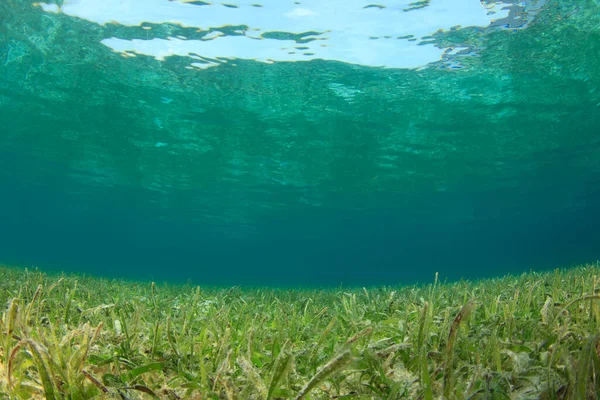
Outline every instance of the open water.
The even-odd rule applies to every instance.
[[[395,284],[432,281],[437,271],[442,279],[481,278],[588,262],[600,258],[600,5],[597,0],[558,1],[398,0],[232,0],[228,2],[165,0],[50,0],[46,3],[21,0],[0,1],[0,262],[52,271],[70,271],[114,277],[225,285],[313,286]]]

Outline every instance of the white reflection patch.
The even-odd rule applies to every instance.
[[[262,2],[262,7],[255,7],[252,0],[241,0],[227,7],[218,4],[202,5],[166,0],[65,0],[60,10],[65,14],[101,24],[111,23],[132,26],[148,23],[171,23],[204,31],[230,26],[248,26],[243,35],[233,36],[217,33],[199,40],[183,40],[178,38],[134,39],[106,38],[101,42],[115,51],[148,55],[160,60],[172,55],[187,56],[194,54],[210,59],[203,63],[194,62],[193,66],[200,68],[216,65],[215,60],[223,62],[234,59],[245,59],[268,63],[277,62],[308,61],[315,59],[331,60],[368,66],[394,68],[416,68],[441,59],[444,50],[431,44],[418,46],[421,38],[453,27],[488,26],[492,20],[479,0],[433,0],[425,7],[411,9],[413,0],[379,1],[376,5],[368,1],[326,0],[303,0],[300,6],[293,1],[273,0]],[[288,38],[291,34],[310,34],[318,40],[299,43]],[[283,33],[283,40],[266,34],[274,32]],[[45,10],[52,12],[46,5]]]

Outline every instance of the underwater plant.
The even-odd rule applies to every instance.
[[[423,286],[308,290],[209,288],[111,280],[72,275],[53,276],[36,271],[0,267],[0,301],[8,304],[0,321],[0,399],[24,399],[159,398],[172,399],[348,399],[352,398],[413,399],[596,399],[599,393],[600,313],[597,283],[600,269],[596,264],[577,268],[470,282],[439,283]]]

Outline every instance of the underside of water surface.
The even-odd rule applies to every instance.
[[[272,285],[374,285],[433,280],[436,271],[442,279],[477,278],[592,261],[600,257],[600,10],[598,1],[487,1],[456,0],[355,2],[275,1],[190,2],[150,0],[66,0],[55,3],[3,0],[0,4],[0,262],[121,277],[217,284]]]

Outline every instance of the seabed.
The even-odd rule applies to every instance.
[[[440,283],[437,279],[431,284],[422,286],[331,289],[210,288],[112,280],[76,275],[53,275],[24,269],[0,267],[0,302],[7,305],[0,322],[0,399],[154,399],[597,399],[600,392],[600,316],[598,279],[600,268],[598,264],[470,282]]]

